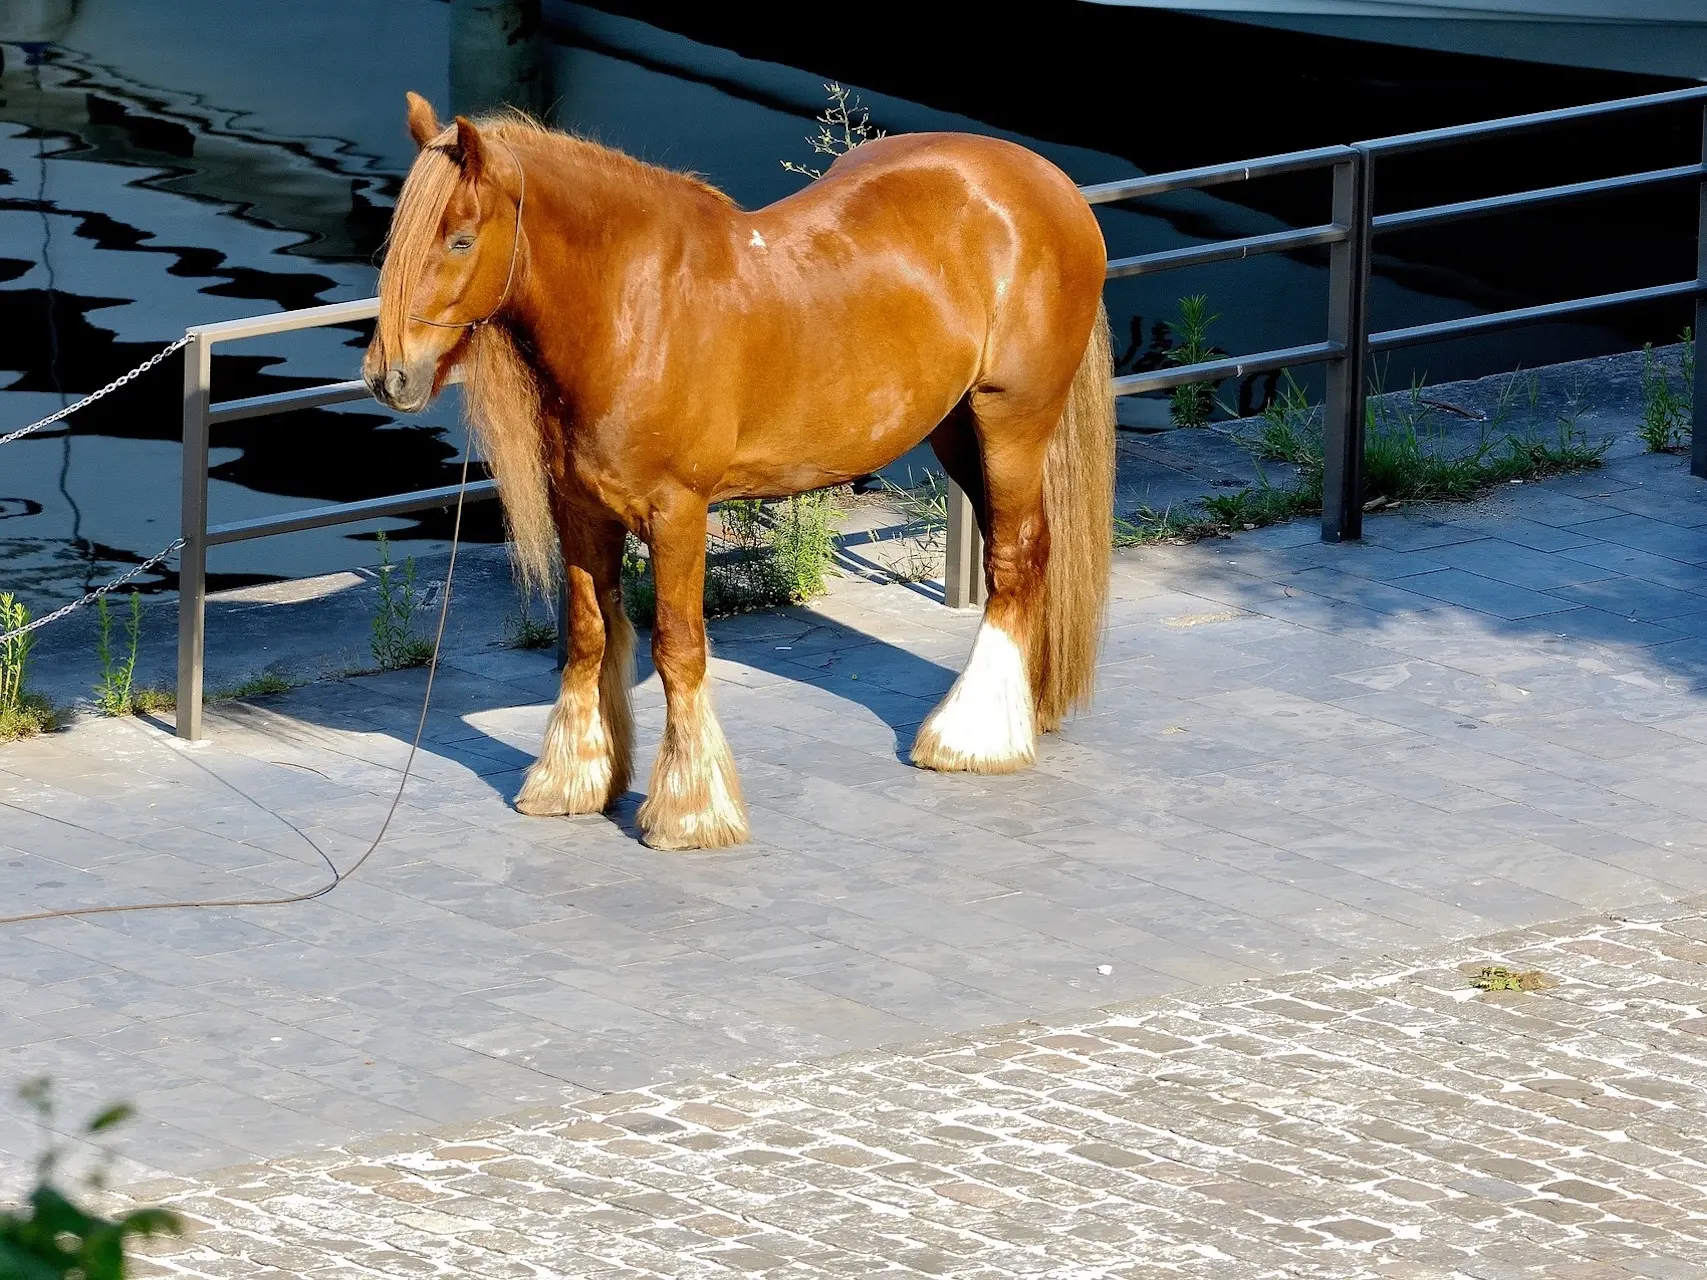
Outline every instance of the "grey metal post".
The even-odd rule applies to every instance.
[[[1707,413],[1707,295],[1697,293],[1694,304],[1693,341],[1695,361],[1692,413],[1691,475],[1707,479]],[[1707,177],[1698,186],[1697,284],[1707,289]],[[1703,136],[1702,151],[1703,163],[1707,165],[1707,104],[1702,111]]]
[[[1373,156],[1361,147],[1355,156],[1333,166],[1332,222],[1349,230],[1348,238],[1330,247],[1328,339],[1343,346],[1346,354],[1328,363],[1324,418],[1324,455],[1322,541],[1333,542],[1360,539],[1362,531],[1362,483],[1368,334],[1367,303],[1371,231]]]
[[[196,332],[184,349],[184,376],[182,448],[181,532],[185,545],[180,549],[178,667],[176,691],[176,733],[181,739],[196,740],[202,736],[202,722],[209,431],[211,368],[211,343],[206,336]]]
[[[946,496],[946,518],[945,605],[957,609],[981,606],[986,599],[986,585],[983,570],[983,541],[971,500],[957,484],[949,479]]]

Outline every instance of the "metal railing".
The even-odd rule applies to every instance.
[[[1577,315],[1606,308],[1685,297],[1695,298],[1696,424],[1707,414],[1707,86],[1499,119],[1082,188],[1091,204],[1107,203],[1326,167],[1333,171],[1330,221],[1316,226],[1112,260],[1107,271],[1110,279],[1329,245],[1328,333],[1325,341],[1115,379],[1117,395],[1163,390],[1195,381],[1235,377],[1313,363],[1329,364],[1324,410],[1323,541],[1341,541],[1361,537],[1363,444],[1368,361],[1372,353]],[[1372,242],[1374,235],[1508,212],[1536,205],[1690,181],[1699,188],[1695,279],[1388,330],[1369,331],[1367,314]],[[1700,162],[1384,214],[1373,212],[1377,160],[1456,144],[1614,115],[1691,104],[1702,106]],[[1707,478],[1707,430],[1694,431],[1690,472]]]
[[[1113,259],[1107,277],[1115,279],[1326,246],[1329,250],[1327,335],[1322,341],[1115,378],[1116,394],[1129,395],[1313,364],[1326,364],[1322,540],[1337,542],[1361,537],[1366,371],[1372,353],[1631,304],[1687,297],[1695,298],[1696,383],[1691,473],[1707,475],[1707,235],[1707,86],[1082,187],[1093,206],[1280,175],[1331,169],[1330,220],[1313,226]],[[1371,333],[1366,320],[1372,239],[1376,234],[1507,212],[1531,206],[1685,181],[1699,187],[1697,267],[1695,279]],[[189,739],[201,736],[206,554],[211,546],[441,507],[455,501],[453,486],[216,525],[207,524],[207,447],[211,426],[258,416],[361,400],[369,391],[357,380],[221,403],[211,402],[210,351],[216,343],[375,318],[378,300],[367,299],[189,329],[185,348],[182,558],[178,682],[178,734]],[[1378,215],[1373,212],[1375,163],[1382,158],[1537,128],[1690,103],[1702,105],[1702,162]],[[982,544],[970,500],[950,483],[945,558],[945,603],[956,608],[983,602]],[[491,480],[469,484],[470,500],[496,496]]]
[[[279,515],[209,525],[208,520],[208,468],[210,429],[228,422],[367,399],[371,391],[358,379],[225,402],[211,400],[211,353],[215,344],[311,328],[351,324],[377,317],[378,299],[365,299],[192,327],[184,352],[183,432],[179,630],[177,661],[177,736],[194,740],[202,736],[207,554],[208,548],[287,533],[340,525],[446,506],[457,499],[458,485],[340,504],[309,508]],[[466,500],[486,500],[497,496],[493,481],[470,482]]]

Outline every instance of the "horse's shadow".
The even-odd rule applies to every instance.
[[[791,608],[719,619],[708,624],[712,653],[713,696],[744,780],[775,772],[797,762],[831,776],[844,758],[852,769],[882,758],[873,735],[888,733],[887,756],[905,764],[916,728],[956,678],[977,615],[968,615],[967,639],[922,625],[908,649],[806,608]],[[448,654],[435,680],[433,718],[439,728],[422,747],[443,760],[466,768],[511,808],[556,691],[559,673],[550,650]],[[606,817],[637,839],[636,813],[644,795],[649,753],[644,747],[661,725],[663,702],[650,655],[650,633],[641,630],[636,639],[634,707],[641,730],[634,783]],[[352,715],[405,741],[413,734],[425,672],[383,677],[383,706],[343,704]],[[315,721],[315,708],[284,705],[286,714]]]

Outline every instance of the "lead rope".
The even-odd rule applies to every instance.
[[[360,869],[383,841],[398,809],[423,737],[448,616],[470,460],[470,450],[465,449],[456,503],[450,554],[419,720],[400,779],[383,822],[369,846],[349,868],[341,872],[328,854],[302,828],[283,815],[272,811],[234,783],[191,758],[194,765],[258,809],[273,816],[296,833],[327,864],[332,878],[315,890],[284,896],[261,898],[189,900],[69,908],[0,917],[0,926],[39,921],[109,914],[170,910],[284,906],[306,902],[328,895]]]

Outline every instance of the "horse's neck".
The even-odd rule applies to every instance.
[[[573,365],[600,360],[601,335],[616,343],[635,326],[646,326],[645,309],[662,305],[659,271],[686,269],[700,278],[713,273],[734,210],[693,180],[654,170],[574,139],[553,139],[528,155],[525,222],[529,267],[517,310],[559,380],[575,376]],[[574,334],[574,342],[553,343],[552,336]]]
[[[694,180],[650,167],[582,140],[548,135],[535,149],[528,167],[528,201],[535,215],[527,220],[530,239],[536,236],[577,251],[583,263],[615,269],[623,268],[625,252],[645,252],[666,240],[679,240],[705,230],[706,214],[718,200]]]

